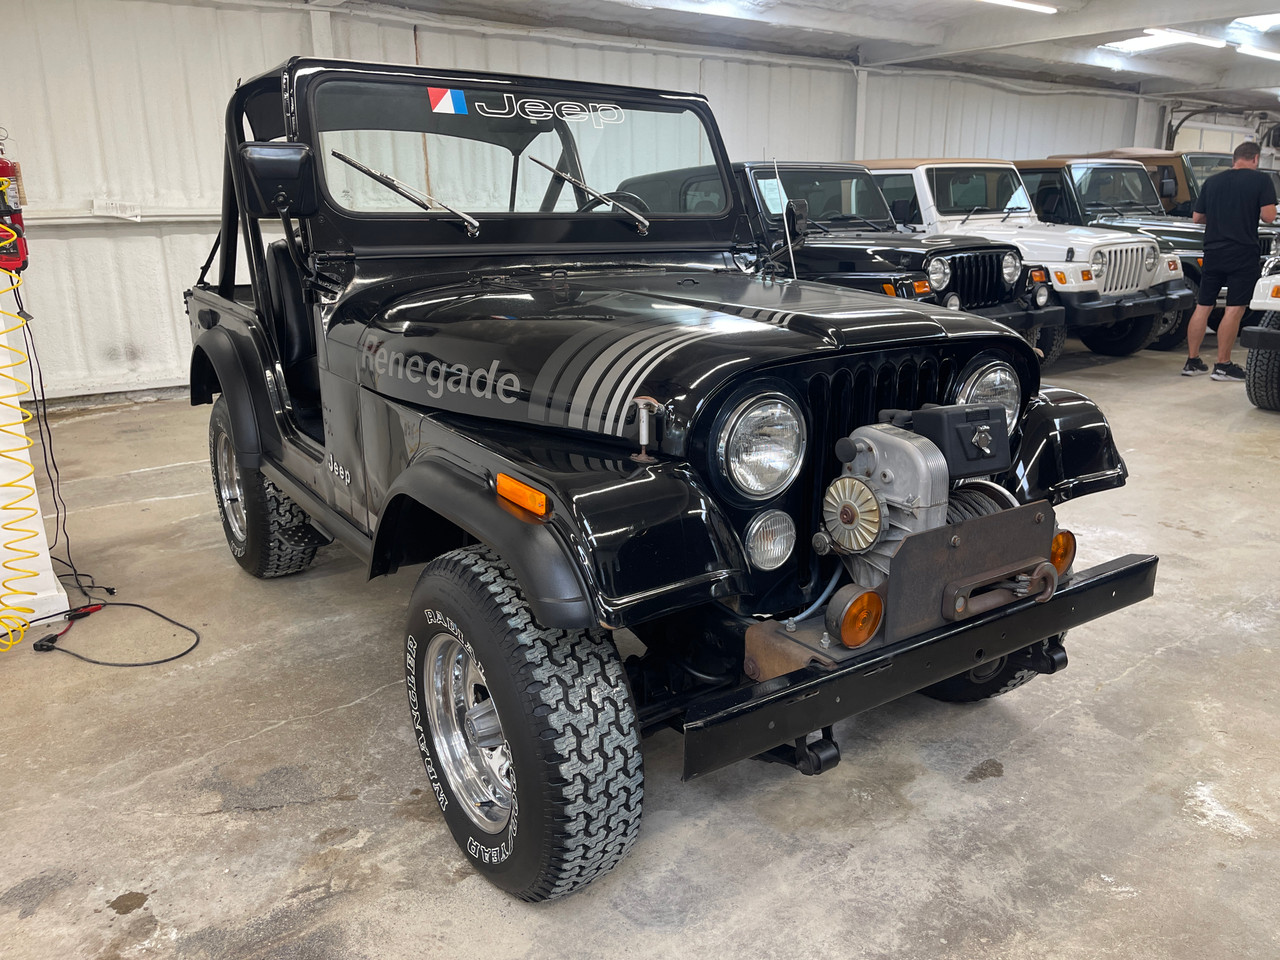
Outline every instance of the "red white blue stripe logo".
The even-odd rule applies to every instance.
[[[428,93],[433,112],[452,114],[467,114],[468,110],[463,90],[442,88],[428,88]]]

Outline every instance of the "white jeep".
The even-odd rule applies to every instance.
[[[1177,256],[1162,255],[1155,240],[1120,231],[1042,222],[1037,218],[1017,168],[1011,163],[997,160],[898,159],[866,161],[901,224],[929,233],[960,232],[1017,244],[1026,260],[1046,265],[1054,288],[1067,311],[1066,324],[1093,352],[1117,356],[1128,355],[1151,343],[1160,330],[1162,318],[1171,312],[1190,309],[1195,301]]]

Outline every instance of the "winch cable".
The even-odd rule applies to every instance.
[[[59,651],[90,664],[124,668],[160,665],[184,657],[201,643],[199,631],[144,604],[96,598],[94,592],[115,596],[116,588],[98,584],[95,577],[78,569],[73,560],[67,522],[68,509],[61,490],[61,476],[54,450],[52,433],[47,414],[47,401],[43,375],[29,319],[19,291],[22,281],[18,275],[0,267],[0,274],[7,274],[14,282],[0,291],[0,295],[13,291],[18,314],[0,308],[0,314],[18,322],[0,332],[5,337],[21,329],[26,352],[8,345],[7,340],[0,339],[0,345],[22,359],[0,366],[0,381],[9,380],[21,392],[0,394],[0,409],[7,408],[19,416],[18,420],[0,423],[0,437],[7,435],[20,445],[0,449],[0,456],[25,468],[25,475],[16,480],[0,483],[0,487],[16,488],[24,492],[14,501],[0,505],[0,509],[25,511],[25,516],[0,524],[0,530],[23,535],[2,544],[9,551],[19,554],[18,562],[41,556],[23,545],[37,533],[14,525],[29,522],[39,511],[24,501],[34,497],[34,465],[17,454],[30,450],[35,442],[25,433],[25,423],[36,420],[54,514],[54,537],[49,547],[51,561],[66,567],[69,572],[57,575],[65,588],[74,587],[87,602],[53,614],[27,620],[34,608],[12,604],[10,597],[35,596],[35,592],[11,586],[11,582],[37,577],[38,573],[14,565],[15,558],[9,557],[0,567],[13,573],[0,584],[0,653],[18,645],[32,625],[65,617],[66,623],[58,632],[47,635],[31,644],[36,652]],[[76,622],[108,607],[127,607],[144,610],[192,635],[193,641],[180,652],[164,658],[135,662],[103,661],[57,645]],[[30,391],[33,396],[33,414],[13,402]],[[29,367],[27,382],[8,372],[25,364]],[[67,559],[51,554],[60,539]],[[0,230],[17,236],[0,221]]]

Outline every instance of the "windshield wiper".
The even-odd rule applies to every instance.
[[[824,218],[828,222],[858,221],[865,224],[878,232],[884,229],[880,224],[866,217],[854,213],[846,214],[843,213]]]
[[[609,204],[633,218],[637,225],[639,235],[647,236],[650,221],[638,212],[613,198],[594,189],[578,179],[535,157],[528,157],[535,163],[543,167],[556,176],[578,189],[586,193],[595,199]]]
[[[985,212],[992,212],[991,209],[980,205],[981,206],[976,206],[970,210],[961,221],[959,225],[963,226],[971,216],[980,211]]]
[[[335,150],[330,150],[333,156],[428,212],[433,211],[433,205],[444,209],[464,222],[468,238],[479,236],[480,222],[465,212],[459,211],[437,199],[404,183],[389,175],[375,170]]]
[[[1104,207],[1108,208],[1119,217],[1123,217],[1124,213],[1114,205],[1110,203],[1098,200],[1086,202],[1086,207]]]
[[[1028,207],[1008,207],[1006,210],[1005,215],[1000,222],[1006,222],[1010,215],[1015,212],[1029,212],[1030,208]]]

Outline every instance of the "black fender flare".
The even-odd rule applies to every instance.
[[[238,462],[245,467],[260,468],[264,454],[279,454],[281,445],[279,434],[270,413],[272,406],[267,392],[264,374],[251,375],[232,337],[222,327],[215,327],[203,333],[193,347],[190,365],[191,405],[211,403],[215,392],[219,391],[226,400],[231,420]]]
[[[583,629],[599,623],[582,566],[573,560],[568,547],[556,527],[499,500],[489,484],[440,460],[426,459],[412,462],[392,484],[379,517],[370,564],[370,578],[388,572],[392,565],[390,546],[405,500],[414,501],[498,552],[511,568],[539,624],[560,629]]]
[[[1109,423],[1094,402],[1080,393],[1062,388],[1048,387],[1029,401],[1021,426],[1021,434],[1009,470],[999,481],[1023,504],[1047,498],[1054,505],[1080,496],[1124,486],[1128,471],[1115,444]]]

